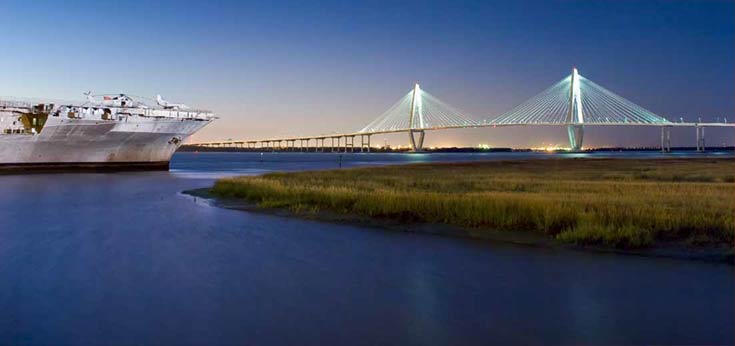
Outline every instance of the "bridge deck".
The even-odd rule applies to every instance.
[[[453,129],[497,127],[524,127],[531,126],[548,127],[578,125],[578,123],[527,123],[509,124],[481,123],[480,124],[462,125],[442,126],[428,127],[424,128],[384,130],[368,132],[350,132],[304,136],[289,136],[250,140],[237,140],[215,141],[192,143],[193,146],[223,146],[227,145],[282,142],[334,139],[349,137],[369,136],[382,134],[405,133],[412,131],[432,131]],[[735,123],[697,123],[687,122],[675,123],[654,124],[614,123],[584,123],[583,126],[634,126],[657,127],[735,127]]]

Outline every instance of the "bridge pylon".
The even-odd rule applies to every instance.
[[[424,127],[423,107],[422,98],[422,93],[419,84],[415,83],[411,100],[411,105],[409,113],[409,131],[408,131],[411,147],[411,151],[416,152],[423,151],[423,145],[425,136]],[[415,137],[418,133],[418,139]],[[416,130],[417,126],[420,130]]]
[[[569,105],[567,117],[567,128],[570,144],[570,149],[573,151],[580,151],[582,148],[584,133],[584,117],[582,103],[581,87],[580,86],[579,74],[575,66],[572,70],[569,94]]]

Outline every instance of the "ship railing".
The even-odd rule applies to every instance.
[[[179,110],[151,108],[120,108],[125,111],[116,113],[120,113],[148,117],[177,119],[196,120],[210,120],[215,117],[210,111],[198,110]],[[25,111],[33,111],[38,104],[24,101],[14,100],[0,100],[0,108],[8,110]],[[81,109],[101,109],[118,108],[116,107],[90,106],[79,106],[68,104],[70,105],[59,105],[54,108],[63,108],[74,109],[76,113],[85,113]]]
[[[20,101],[12,101],[0,100],[0,108],[16,108],[29,109],[33,107],[33,104],[28,102]]]
[[[202,111],[194,111],[190,110],[184,111],[180,110],[154,109],[145,109],[142,115],[147,117],[170,118],[175,119],[198,120],[208,120],[213,118],[212,112]]]

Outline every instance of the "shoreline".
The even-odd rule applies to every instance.
[[[273,215],[281,217],[293,217],[308,220],[365,227],[380,231],[423,234],[435,236],[454,237],[487,242],[492,242],[569,251],[577,251],[657,258],[664,258],[686,260],[735,265],[735,254],[732,247],[719,246],[715,247],[696,247],[688,246],[679,242],[657,242],[654,246],[640,249],[623,249],[600,246],[569,244],[532,231],[506,231],[483,228],[474,229],[452,225],[431,223],[404,223],[393,220],[381,218],[374,218],[351,214],[343,214],[322,210],[315,212],[302,210],[298,211],[287,208],[278,208],[262,207],[242,199],[218,197],[210,193],[212,188],[199,188],[180,192],[185,195],[210,201],[214,207]]]

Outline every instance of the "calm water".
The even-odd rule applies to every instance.
[[[148,345],[171,344],[212,345],[257,344],[435,344],[541,343],[648,344],[732,344],[735,309],[733,267],[728,265],[544,249],[424,235],[391,233],[378,230],[220,209],[179,193],[183,190],[211,185],[214,178],[228,175],[338,167],[338,154],[205,154],[176,154],[170,172],[142,173],[0,176],[0,345]],[[343,155],[343,166],[377,165],[413,161],[443,161],[553,156],[544,154],[507,154]],[[658,153],[595,154],[600,156],[650,157]]]

